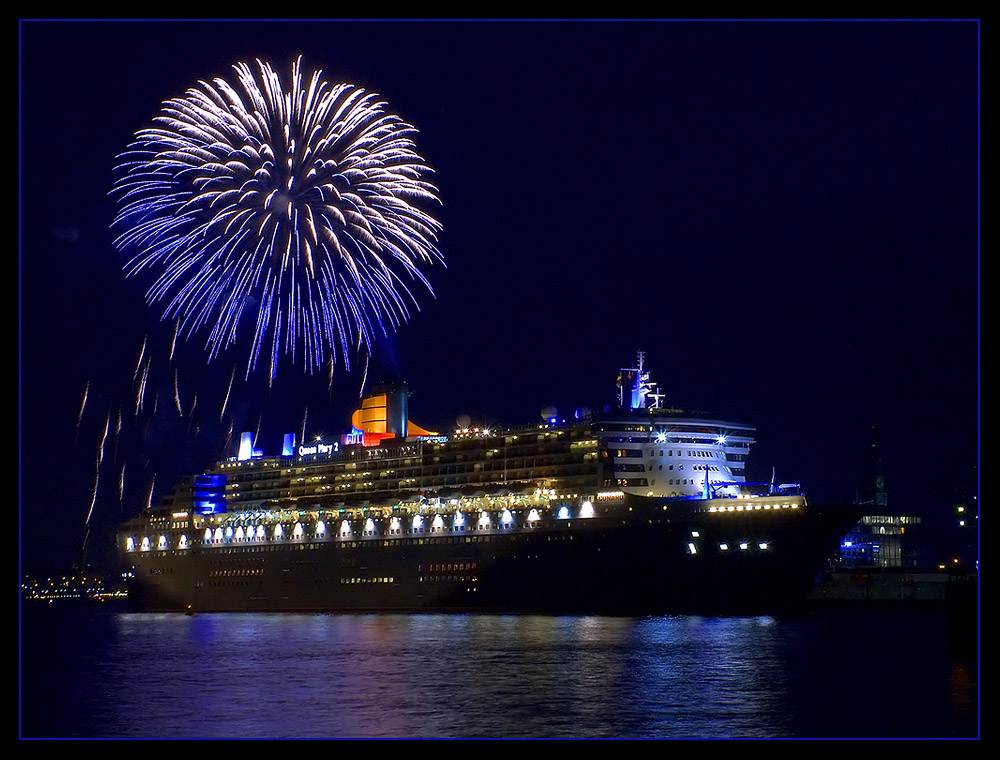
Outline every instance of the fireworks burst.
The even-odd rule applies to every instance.
[[[313,372],[338,353],[348,367],[350,350],[370,352],[373,339],[406,322],[417,302],[411,289],[414,282],[431,290],[421,268],[443,259],[436,246],[440,224],[416,203],[438,203],[437,189],[421,178],[432,171],[414,151],[415,129],[388,111],[377,95],[346,84],[329,86],[318,71],[304,80],[300,60],[293,65],[290,89],[285,90],[271,65],[258,61],[257,72],[245,63],[236,64],[234,85],[218,78],[165,103],[153,126],[139,132],[119,163],[120,176],[113,191],[120,196],[117,248],[134,256],[125,267],[130,276],[148,270],[155,279],[147,293],[148,303],[165,302],[164,319],[175,317],[185,338],[205,327],[210,360],[235,343],[241,324],[254,324],[247,367],[248,375],[266,355],[273,379],[281,351],[295,358],[300,345],[304,367]]]

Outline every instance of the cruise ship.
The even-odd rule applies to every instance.
[[[197,611],[468,611],[635,614],[680,612],[751,613],[785,610],[800,604],[819,569],[857,517],[852,507],[809,505],[797,484],[748,484],[744,470],[755,432],[751,425],[696,416],[664,406],[639,353],[637,363],[618,374],[618,408],[597,414],[582,408],[565,421],[547,407],[538,423],[512,428],[476,428],[464,423],[448,437],[420,427],[408,419],[407,389],[402,383],[376,389],[353,415],[351,432],[336,441],[299,442],[287,434],[279,456],[265,456],[245,432],[237,455],[181,483],[160,504],[122,526],[119,540],[130,575],[130,599],[138,609]]]

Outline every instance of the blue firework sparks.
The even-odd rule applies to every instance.
[[[115,246],[132,256],[124,268],[129,276],[149,271],[154,281],[146,295],[148,303],[165,303],[164,318],[177,318],[186,338],[205,328],[210,359],[235,343],[243,325],[251,331],[248,374],[264,355],[273,378],[281,351],[295,358],[299,350],[305,367],[311,372],[339,355],[348,366],[351,350],[369,350],[375,337],[406,322],[416,304],[413,282],[433,292],[422,270],[442,258],[437,246],[440,223],[417,204],[438,204],[437,189],[422,178],[432,171],[414,149],[415,128],[388,111],[377,95],[347,84],[327,85],[318,70],[304,81],[299,60],[293,65],[290,89],[284,90],[276,72],[265,62],[235,65],[235,87],[220,77],[188,90],[184,97],[167,101],[152,127],[140,131],[120,159],[114,191],[120,199]]]

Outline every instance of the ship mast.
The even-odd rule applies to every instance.
[[[658,387],[650,381],[650,374],[645,369],[644,361],[646,352],[639,350],[637,354],[636,367],[622,368],[618,382],[620,397],[620,405],[622,409],[633,410],[651,408],[659,408],[664,394],[658,393]],[[629,400],[627,404],[625,398],[625,383],[622,379],[633,373],[635,378],[629,393]],[[647,398],[652,400],[651,405],[647,406]]]

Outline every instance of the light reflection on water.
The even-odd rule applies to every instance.
[[[727,737],[951,735],[957,730],[975,731],[975,665],[958,678],[944,642],[943,626],[935,616],[864,618],[852,615],[793,619],[672,617],[646,618],[444,615],[226,614],[181,615],[123,614],[86,616],[76,623],[76,644],[48,663],[31,655],[45,640],[69,629],[43,616],[26,618],[23,634],[23,735],[265,737],[359,736],[370,737]],[[871,698],[869,679],[852,686],[853,673],[870,669],[882,655],[890,655],[876,677],[895,707]],[[910,654],[906,668],[899,668],[901,650]],[[934,710],[936,723],[928,723],[922,712]]]

